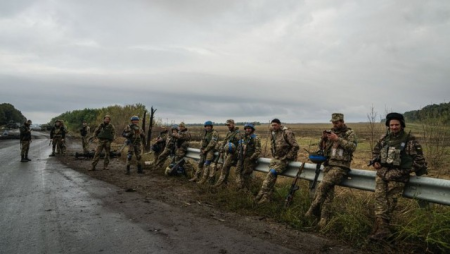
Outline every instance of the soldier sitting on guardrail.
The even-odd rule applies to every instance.
[[[372,234],[368,238],[375,241],[387,240],[391,235],[389,228],[389,223],[391,219],[391,214],[394,210],[396,206],[398,198],[402,196],[405,185],[409,180],[411,171],[419,176],[427,173],[427,164],[424,158],[422,148],[420,144],[410,132],[406,133],[404,129],[406,125],[403,115],[396,113],[389,113],[386,117],[387,134],[382,137],[375,146],[373,153],[373,158],[369,164],[373,166],[377,171],[375,182],[376,182],[375,193],[375,222]]]

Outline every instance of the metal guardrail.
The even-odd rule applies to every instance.
[[[406,185],[403,196],[409,198],[422,200],[445,205],[450,205],[450,180],[439,179],[435,178],[411,176],[409,183]],[[375,171],[352,169],[349,174],[339,185],[341,186],[374,192],[375,188]],[[315,164],[306,163],[300,178],[311,181],[313,181],[315,174]],[[288,169],[281,175],[288,177],[295,177],[301,165],[301,162],[291,162],[288,167]],[[265,158],[261,158],[257,160],[259,161],[256,171],[267,173],[269,172],[269,164],[272,159]],[[187,158],[198,160],[200,159],[200,149],[188,148]],[[321,182],[323,175],[322,171],[319,178]]]

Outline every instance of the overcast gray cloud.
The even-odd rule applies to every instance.
[[[431,103],[449,102],[450,41],[450,2],[412,0],[390,1],[272,1],[140,0],[55,1],[51,0],[0,1],[0,102],[12,103],[29,118],[42,123],[65,111],[80,109],[139,103],[157,108],[158,117],[175,121],[202,122],[207,119],[222,122],[231,117],[241,121],[267,121],[275,116],[286,122],[327,122],[332,112],[340,111],[346,114],[347,121],[366,121],[372,105],[380,113],[390,110],[401,112],[420,108]]]

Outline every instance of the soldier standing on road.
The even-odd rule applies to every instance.
[[[200,180],[198,183],[204,183],[209,177],[209,181],[211,184],[214,182],[215,174],[214,170],[210,166],[212,161],[214,157],[215,150],[219,137],[218,132],[213,129],[213,125],[212,121],[206,121],[204,124],[205,131],[202,139],[200,145],[200,159],[198,163],[198,166],[193,178],[190,179],[192,182]]]
[[[166,160],[169,156],[170,155],[174,155],[175,153],[175,148],[177,140],[177,135],[173,135],[178,133],[178,127],[177,125],[173,125],[169,134],[166,139],[166,144],[163,152],[159,155],[154,168],[157,169],[162,169],[163,166]]]
[[[90,128],[87,124],[85,120],[84,122],[83,120],[82,127],[80,130],[80,135],[81,135],[83,151],[85,154],[89,152],[88,147],[89,144],[88,139],[88,135],[90,132]]]
[[[328,159],[324,164],[323,179],[318,187],[310,207],[305,216],[308,217],[316,216],[321,218],[320,219],[318,226],[322,228],[328,223],[331,216],[331,205],[334,198],[334,193],[335,185],[340,183],[349,172],[353,154],[357,146],[357,139],[354,131],[346,126],[344,120],[344,115],[340,113],[333,113],[331,121],[333,125],[333,129],[331,131],[324,131],[319,144],[320,148],[322,143],[325,143],[324,150],[324,154]]]
[[[271,145],[272,159],[269,166],[270,170],[265,179],[259,192],[255,198],[255,202],[261,204],[269,201],[273,191],[273,189],[277,179],[277,176],[287,169],[288,164],[293,161],[297,159],[297,154],[300,148],[295,138],[295,134],[291,130],[286,127],[282,126],[279,119],[273,119],[271,122],[271,128],[272,132],[270,137],[271,141]]]
[[[67,148],[65,143],[66,139],[64,138],[65,139],[61,139],[60,142],[61,143],[60,148],[61,148],[60,153],[63,155],[67,154],[66,153]],[[68,132],[68,130],[64,123],[64,120],[60,120],[61,125],[64,132],[64,134],[65,136]]]
[[[392,213],[395,209],[397,203],[397,199],[402,196],[405,185],[409,180],[411,171],[419,176],[427,173],[427,164],[423,155],[422,147],[413,135],[405,132],[405,121],[403,115],[396,113],[389,113],[386,117],[385,123],[388,128],[387,134],[382,136],[374,148],[372,162],[374,167],[377,171],[375,182],[376,183],[375,192],[375,215],[376,219],[372,234],[368,238],[377,241],[385,240],[391,236],[389,225]]]
[[[110,157],[111,142],[115,139],[115,130],[114,126],[110,123],[111,119],[110,115],[106,115],[103,122],[95,129],[94,134],[94,138],[98,139],[98,142],[91,168],[90,167],[89,171],[94,171],[99,161],[101,152],[105,149],[104,166],[104,170],[108,170],[108,166]]]
[[[50,132],[50,139],[52,139],[52,154],[51,152],[50,156],[55,156],[55,148],[57,149],[57,153],[59,154],[62,153],[62,142],[64,142],[66,132],[65,132],[64,128],[61,123],[61,120],[56,120],[55,123]]]
[[[227,181],[231,167],[236,164],[237,160],[237,148],[239,144],[239,140],[241,139],[241,135],[238,127],[235,127],[235,123],[233,119],[226,120],[226,124],[228,127],[229,131],[228,131],[224,140],[221,144],[219,152],[223,154],[224,158],[224,162],[221,168],[220,172],[220,176],[214,187],[218,187],[223,184],[227,184]]]
[[[141,152],[142,154],[141,145],[142,141],[145,140],[145,135],[143,129],[139,125],[139,116],[132,116],[130,120],[131,124],[127,125],[121,135],[127,139],[128,149],[127,159],[126,172],[127,175],[130,175],[131,160],[134,152],[136,158],[137,164],[137,170],[138,174],[143,174],[142,166],[141,161]]]
[[[238,152],[238,162],[236,170],[236,181],[238,189],[250,190],[251,178],[253,172],[257,165],[257,161],[260,155],[261,151],[261,142],[259,137],[255,133],[254,135],[255,129],[254,124],[248,123],[244,125],[245,136],[239,141]]]
[[[153,152],[154,159],[153,160],[153,168],[156,168],[156,162],[157,162],[160,155],[164,150],[165,149],[166,141],[168,135],[168,131],[167,127],[163,126],[162,125],[162,130],[161,130],[159,135],[155,140],[155,144],[152,145],[151,149]]]
[[[178,126],[178,132],[173,132],[172,135],[176,140],[175,145],[175,155],[171,164],[179,165],[179,166],[184,168],[185,169],[190,165],[188,161],[184,161],[184,157],[186,156],[187,150],[189,146],[189,142],[191,138],[191,134],[190,133],[186,127],[184,122],[181,122]],[[172,169],[169,164],[169,166],[166,170],[166,175],[171,175],[172,173]]]
[[[20,127],[20,134],[21,154],[21,162],[27,162],[32,160],[28,158],[28,153],[30,145],[31,141],[32,143],[31,136],[31,130],[30,125],[31,127],[32,121],[30,120],[26,120],[28,121],[24,122],[24,125]]]

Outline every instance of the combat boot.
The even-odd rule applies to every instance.
[[[20,162],[28,162],[28,159],[27,161],[23,155],[22,154]]]
[[[323,217],[319,220],[318,225],[319,229],[321,229],[325,228],[326,224],[327,225],[329,221],[329,219],[325,217]]]
[[[375,222],[373,234],[369,235],[369,239],[375,241],[382,241],[387,239],[392,234],[388,227],[390,225],[389,224],[388,220],[381,218],[377,217]]]
[[[130,175],[130,165],[127,165],[126,168],[126,175]]]
[[[197,170],[195,171],[197,172],[195,172],[193,177],[190,179],[189,180],[190,182],[194,182],[198,180],[199,178],[200,180],[200,176],[202,172],[203,171]]]
[[[221,175],[218,180],[214,186],[214,187],[218,187],[222,185],[222,184],[226,184],[225,181],[225,176],[223,175]]]
[[[53,150],[51,154],[48,156],[54,157],[55,155],[55,151]]]
[[[90,169],[87,170],[89,171],[95,171],[96,169],[94,165],[92,165]]]
[[[25,155],[25,159],[28,161],[30,161],[32,160],[28,158],[28,151]]]
[[[258,204],[262,204],[270,202],[270,198],[266,195],[262,195],[262,196],[257,203]]]
[[[137,167],[138,169],[137,173],[140,174],[144,174],[143,169],[142,171],[142,167],[139,163]]]
[[[204,169],[203,174],[200,180],[200,181],[197,182],[197,184],[202,184],[206,182],[208,180],[210,168],[211,167],[207,166]]]

